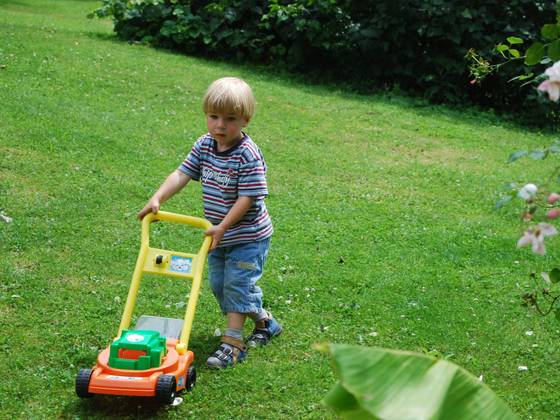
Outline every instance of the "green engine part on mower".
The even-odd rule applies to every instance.
[[[148,330],[123,330],[121,336],[112,343],[110,347],[110,353],[108,363],[110,367],[121,369],[136,370],[145,370],[161,366],[162,360],[166,353],[166,338],[160,336],[160,332]]]

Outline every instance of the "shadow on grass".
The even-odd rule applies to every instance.
[[[419,96],[392,88],[386,88],[370,85],[367,81],[353,82],[335,81],[333,73],[329,76],[309,72],[303,73],[273,65],[243,62],[235,58],[222,58],[189,54],[183,51],[169,49],[161,47],[153,47],[159,51],[178,56],[187,56],[204,64],[219,65],[231,69],[230,72],[241,72],[267,78],[277,83],[307,90],[314,94],[327,96],[334,95],[343,99],[349,99],[361,102],[372,103],[386,103],[393,104],[404,109],[410,109],[420,116],[430,117],[435,114],[440,115],[463,122],[477,125],[484,124],[489,126],[502,125],[524,131],[536,129],[515,119],[513,115],[501,114],[469,104],[434,104]],[[120,39],[114,32],[102,32],[89,29],[85,30],[79,30],[57,29],[62,31],[82,34],[92,39],[122,45],[127,44],[141,44]],[[108,26],[112,24],[110,19],[104,19],[92,18]],[[540,131],[551,131],[551,129],[536,128]],[[27,3],[16,0],[16,2],[24,5]],[[79,0],[87,3],[91,0]],[[4,0],[0,0],[1,7]]]
[[[88,399],[79,399],[78,397],[73,401],[66,405],[61,415],[64,418],[71,418],[77,414],[83,415],[86,418],[153,418],[169,409],[171,407],[162,404],[154,398],[132,397],[97,395]],[[184,398],[184,392],[181,396]]]
[[[331,78],[323,78],[321,74],[301,73],[272,65],[244,62],[234,58],[230,59],[193,54],[182,51],[147,44],[136,41],[128,41],[120,38],[115,34],[88,32],[88,36],[94,39],[121,45],[126,44],[148,47],[163,53],[193,59],[205,65],[222,66],[225,72],[253,75],[260,79],[264,78],[281,85],[304,90],[314,95],[335,96],[342,99],[374,104],[378,103],[389,104],[411,111],[420,116],[429,118],[436,114],[462,123],[493,126],[497,125],[522,131],[533,130],[548,132],[552,129],[533,127],[517,120],[515,116],[501,113],[497,113],[490,109],[484,109],[472,104],[440,104],[432,103],[427,99],[393,88],[383,88],[370,85],[366,81],[359,84],[341,81],[335,81]]]
[[[2,8],[6,6],[15,7],[15,6],[23,8],[29,8],[31,9],[32,7],[28,2],[19,0],[0,0],[0,8]]]
[[[92,39],[115,43],[121,45],[125,43],[131,44],[131,42],[121,40],[121,39],[116,36],[116,34],[112,33],[105,33],[92,31],[88,31],[84,33],[86,34],[85,35]]]

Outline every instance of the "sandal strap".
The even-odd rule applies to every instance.
[[[247,347],[244,341],[225,335],[221,337],[221,343],[229,344],[230,345],[234,347],[243,352],[247,351]]]
[[[259,329],[265,329],[266,327],[266,319],[263,319],[255,322],[255,327]]]
[[[257,341],[263,344],[267,344],[271,337],[271,335],[267,329],[260,329],[256,328],[251,335],[248,340],[249,341]]]
[[[221,361],[226,362],[232,357],[232,349],[225,346],[220,346],[220,348],[214,352],[213,357],[214,357]]]
[[[253,334],[250,336],[250,340],[255,341],[257,340],[262,342],[266,342],[268,341],[268,337],[266,335],[260,334]]]
[[[264,328],[265,329],[259,328],[255,328],[252,333],[252,336],[264,336],[268,338],[270,338],[271,335],[268,329]]]

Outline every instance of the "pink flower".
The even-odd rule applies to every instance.
[[[546,217],[549,219],[554,219],[560,216],[560,209],[555,208],[547,212]]]
[[[554,65],[545,70],[545,75],[549,76],[549,80],[553,80],[557,82],[560,81],[560,61],[557,61]]]
[[[556,102],[559,100],[560,96],[560,82],[554,82],[549,80],[545,80],[538,86],[538,90],[548,93],[549,97],[550,100]]]
[[[548,197],[547,201],[549,204],[553,204],[560,200],[560,194],[553,192]]]
[[[548,76],[548,80],[543,81],[538,87],[538,90],[548,93],[549,99],[555,102],[559,101],[560,95],[560,60],[552,66],[545,70],[545,74]]]
[[[517,244],[517,248],[526,246],[530,244],[532,245],[532,251],[541,255],[545,255],[546,251],[544,244],[545,237],[554,235],[558,233],[555,227],[549,224],[544,223],[540,223],[538,226],[530,228],[524,232],[523,236],[518,240]]]

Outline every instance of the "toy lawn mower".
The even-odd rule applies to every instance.
[[[75,387],[78,396],[84,398],[100,394],[155,397],[163,403],[172,404],[177,393],[184,390],[190,391],[194,387],[196,379],[196,371],[193,365],[194,353],[187,348],[197,301],[199,294],[204,266],[212,240],[210,236],[205,237],[198,254],[190,254],[153,248],[149,247],[149,236],[150,224],[154,221],[165,221],[189,225],[206,230],[213,225],[204,219],[160,211],[156,214],[149,213],[142,221],[141,246],[117,336],[109,346],[99,354],[96,365],[91,369],[81,369],[77,375]],[[134,329],[129,329],[131,318],[135,305],[141,278],[144,273],[153,274],[192,280],[184,321],[178,319],[149,316],[140,316]]]

